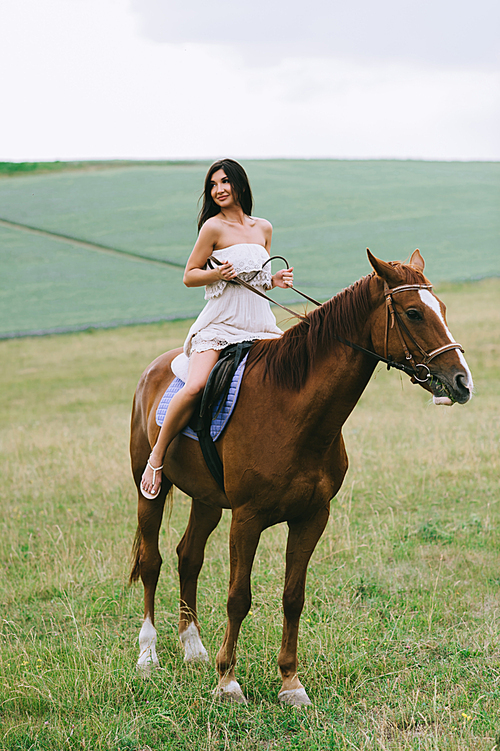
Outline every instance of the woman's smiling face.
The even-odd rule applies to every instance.
[[[234,195],[231,183],[223,169],[219,169],[211,176],[211,196],[215,203],[222,208],[226,208],[230,206],[234,206],[237,202]]]

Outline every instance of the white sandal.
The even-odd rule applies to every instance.
[[[146,499],[153,500],[157,498],[161,490],[161,481],[157,491],[154,495],[144,490],[142,486],[142,478],[141,483],[140,492]],[[156,477],[156,473],[159,472],[163,469],[163,465],[157,468],[153,467],[148,458],[147,465],[153,472],[153,486],[154,488]]]

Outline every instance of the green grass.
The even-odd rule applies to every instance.
[[[216,684],[214,659],[224,633],[228,572],[228,512],[209,542],[199,590],[202,635],[212,661],[209,667],[185,667],[177,637],[177,583],[175,547],[186,525],[190,502],[178,492],[169,524],[162,526],[161,549],[164,561],[157,597],[160,669],[149,682],[137,679],[134,669],[142,610],[142,587],[126,587],[129,552],[135,528],[136,499],[130,475],[127,447],[131,397],[140,372],[154,356],[182,341],[190,321],[1,342],[0,465],[4,513],[0,546],[2,610],[0,748],[10,750],[177,751],[356,749],[362,750],[491,751],[500,740],[500,685],[499,648],[500,578],[498,568],[500,533],[498,441],[500,437],[500,281],[441,286],[452,333],[463,344],[476,381],[476,396],[466,407],[434,408],[425,392],[394,372],[379,369],[344,430],[351,466],[341,493],[332,503],[331,519],[310,565],[299,644],[300,675],[315,705],[303,712],[278,705],[277,655],[281,632],[281,605],[286,529],[282,524],[264,533],[254,567],[252,609],[242,628],[237,675],[249,699],[248,707],[219,705],[210,693]]]
[[[0,162],[0,176],[23,176],[29,173],[41,173],[62,171],[70,169],[71,170],[82,168],[85,163],[88,169],[91,163],[53,161],[55,162]]]
[[[269,218],[274,226],[273,254],[284,255],[295,268],[296,287],[323,301],[370,270],[364,249],[368,246],[380,258],[404,260],[418,246],[427,260],[429,276],[435,281],[451,281],[500,275],[499,222],[500,165],[496,163],[454,163],[399,161],[274,160],[245,162],[256,200],[255,214]],[[197,204],[207,164],[191,163],[120,166],[36,174],[0,179],[0,218],[137,253],[184,264],[195,241]],[[161,317],[184,317],[202,308],[202,298],[191,290],[185,298],[176,275],[154,266],[140,270],[138,261],[131,269],[129,259],[96,252],[92,262],[95,291],[88,290],[88,275],[79,268],[87,263],[89,251],[58,241],[56,251],[47,238],[39,238],[19,230],[5,230],[1,236],[0,260],[10,273],[0,280],[0,334],[76,326],[75,320],[93,325]],[[46,284],[47,274],[25,281],[30,256],[46,254],[44,270],[50,274],[50,286]],[[41,301],[39,310],[33,305],[20,306],[17,301],[31,297]],[[276,293],[276,299],[290,299],[290,292]],[[116,271],[114,282],[108,281],[111,268]]]
[[[27,174],[41,174],[54,172],[71,171],[86,171],[107,168],[111,168],[137,166],[145,165],[149,166],[156,165],[160,166],[189,164],[192,162],[184,162],[181,160],[170,161],[166,160],[157,161],[129,160],[99,160],[95,161],[63,161],[41,162],[0,162],[0,177],[21,177]]]

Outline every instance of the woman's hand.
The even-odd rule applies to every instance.
[[[281,270],[272,276],[273,285],[282,288],[289,288],[293,286],[293,267]]]
[[[219,279],[226,281],[233,279],[236,275],[233,265],[229,262],[225,261],[222,265],[214,267],[219,276]]]

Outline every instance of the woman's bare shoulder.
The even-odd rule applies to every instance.
[[[214,227],[220,227],[222,223],[222,220],[220,214],[216,214],[205,221],[203,226]]]
[[[264,239],[263,244],[269,253],[270,250],[273,229],[271,224],[268,220],[261,218],[256,217],[252,217],[252,221],[254,222],[254,226],[258,227],[259,231],[261,232]]]
[[[200,230],[199,237],[202,241],[210,243],[214,246],[216,245],[219,239],[223,228],[222,225],[221,220],[217,215],[206,220]]]
[[[267,220],[266,219],[252,216],[251,219],[253,221],[266,232],[272,232],[273,227],[271,223]]]

